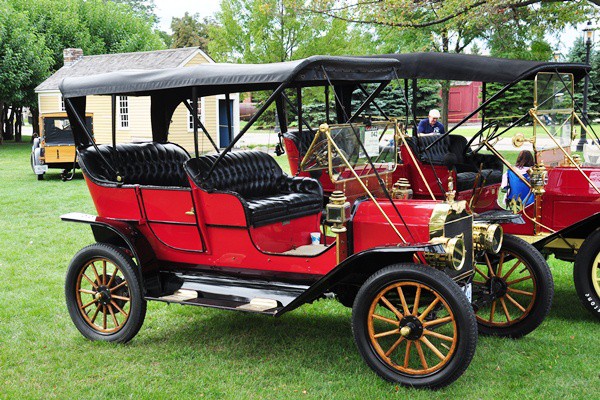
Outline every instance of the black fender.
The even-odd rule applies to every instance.
[[[292,310],[306,303],[312,302],[317,299],[337,285],[345,284],[360,285],[370,276],[380,269],[392,264],[407,262],[414,262],[413,257],[415,253],[422,252],[445,253],[444,247],[440,244],[433,244],[425,243],[421,244],[404,245],[372,248],[352,255],[343,261],[327,274],[314,283],[305,291],[277,313],[279,315]]]
[[[150,244],[145,237],[132,224],[122,221],[104,218],[88,214],[78,213],[65,214],[60,217],[63,221],[89,224],[92,230],[96,242],[111,244],[125,249],[129,251],[131,256],[138,267],[139,278],[143,285],[144,292],[148,295],[155,293],[160,293],[160,283],[158,275],[158,266],[155,254]]]
[[[594,214],[575,223],[541,239],[532,243],[533,246],[540,251],[549,243],[560,238],[568,238],[585,239],[594,231],[600,227],[600,212]]]

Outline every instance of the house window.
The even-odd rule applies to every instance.
[[[65,107],[64,97],[61,94],[60,99],[60,111],[64,111],[63,112],[66,110]]]
[[[129,126],[129,113],[128,96],[119,96],[119,115],[120,127],[123,128],[128,128]]]
[[[187,109],[188,123],[188,131],[191,132],[193,131],[194,125],[192,113],[188,110]],[[198,117],[202,122],[202,99],[199,99],[198,104]],[[199,129],[200,131],[200,126]]]

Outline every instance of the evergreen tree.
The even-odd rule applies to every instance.
[[[590,63],[592,67],[590,74],[590,82],[588,88],[588,114],[592,120],[599,117],[600,109],[600,82],[598,81],[600,68],[600,53],[592,47],[590,55]],[[580,38],[575,41],[573,46],[570,50],[567,56],[568,61],[581,63],[585,62],[586,50],[584,39]],[[576,103],[579,107],[583,107],[583,99],[584,81],[583,79],[575,85],[575,99]]]

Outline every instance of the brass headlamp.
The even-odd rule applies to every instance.
[[[545,189],[544,187],[547,182],[547,171],[545,167],[542,163],[539,163],[530,169],[531,172],[530,177],[530,182],[532,189],[533,195],[541,195],[545,193]]]
[[[432,266],[438,268],[451,268],[455,270],[461,270],[464,266],[466,258],[466,253],[463,236],[462,234],[453,238],[441,237],[432,239],[429,243],[436,244],[442,244],[444,248],[445,252],[441,253],[426,252],[424,253],[427,263]]]
[[[497,224],[477,223],[473,223],[473,240],[475,247],[479,250],[484,250],[489,253],[496,254],[500,251],[503,240],[503,230],[501,226]]]

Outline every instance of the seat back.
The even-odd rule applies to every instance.
[[[79,165],[89,178],[101,184],[118,184],[115,171],[122,175],[124,185],[133,184],[156,186],[179,186],[188,187],[189,183],[183,165],[190,157],[188,153],[181,147],[172,143],[163,143],[149,142],[147,143],[133,143],[119,144],[114,148],[108,145],[99,145],[97,150],[92,146],[78,150],[79,158]],[[103,160],[100,154],[108,161],[109,165]]]
[[[277,194],[285,176],[282,170],[275,160],[267,153],[256,151],[236,151],[227,153],[207,179],[207,174],[218,157],[217,154],[205,155],[195,159],[191,159],[185,163],[185,167],[194,182],[199,186],[209,190],[224,190],[236,192],[244,198],[262,197]]]
[[[426,151],[424,150],[441,136],[437,135],[428,135],[426,136],[412,137],[407,137],[407,143],[420,160],[426,162],[431,162],[435,164],[444,164],[447,155],[450,151],[450,146],[448,136],[444,137],[433,146]]]
[[[284,138],[289,140],[293,142],[298,150],[300,161],[304,157],[314,138],[314,134],[307,130],[303,130],[302,132],[296,131],[290,131],[283,134]]]

